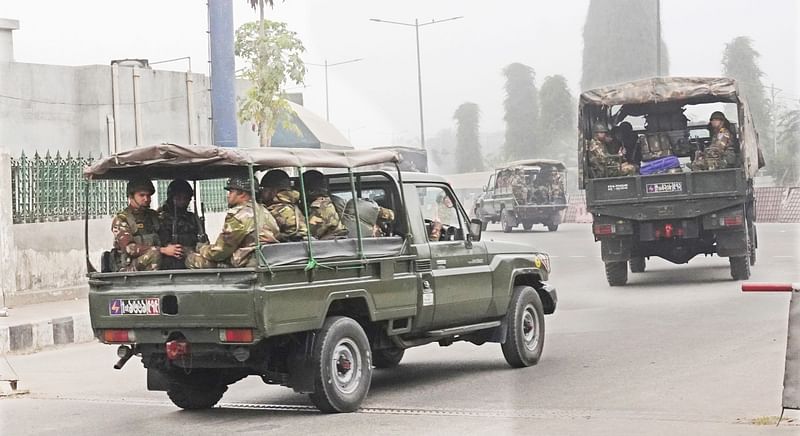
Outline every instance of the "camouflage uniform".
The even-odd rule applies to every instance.
[[[512,189],[512,193],[517,203],[521,204],[525,204],[527,201],[528,189],[526,185],[524,175],[522,175],[521,171],[515,171],[511,177],[510,181],[510,185]]]
[[[159,237],[162,244],[172,243],[181,245],[184,251],[184,257],[188,256],[189,253],[196,250],[200,230],[197,217],[191,212],[185,209],[175,211],[174,205],[166,203],[158,210],[159,222]],[[162,269],[184,269],[186,261],[168,256],[163,256],[162,263]]]
[[[348,231],[342,223],[339,215],[330,196],[326,193],[322,192],[311,192],[308,197],[311,201],[308,211],[309,218],[308,225],[308,231],[315,239],[333,239],[337,237],[347,237]]]
[[[395,213],[390,209],[382,207],[372,200],[364,199],[358,199],[358,206],[359,218],[362,236],[367,237],[378,237],[391,236],[391,230],[389,226],[395,219]],[[348,236],[352,238],[358,237],[357,236],[354,201],[347,202],[342,214],[342,222],[348,230]]]
[[[265,207],[257,203],[255,213],[251,202],[231,207],[227,212],[222,231],[213,245],[204,244],[199,247],[197,253],[190,253],[187,257],[186,263],[189,268],[248,267],[257,266],[258,262],[253,254],[256,248],[255,229],[255,214],[257,212],[260,228],[258,234],[262,244],[277,243],[278,226],[275,220]]]
[[[553,172],[549,186],[549,190],[550,194],[553,199],[565,197],[565,191],[563,179],[561,174],[557,172]]]
[[[614,154],[610,154],[606,152],[605,143],[596,138],[592,138],[589,143],[588,151],[589,155],[589,164],[593,178],[606,177],[616,177],[634,175],[636,174],[636,166],[624,161],[624,157],[622,147],[619,152]]]
[[[290,189],[281,189],[275,196],[266,206],[274,218],[279,228],[279,232],[276,236],[280,242],[299,241],[304,239],[308,236],[308,231],[303,212],[298,205],[300,200],[300,192]]]
[[[691,163],[691,169],[697,171],[722,169],[736,166],[736,156],[732,146],[732,136],[729,130],[725,126],[721,126],[716,132],[712,132],[712,140],[710,145],[706,148],[704,152],[698,154],[697,158]]]
[[[121,254],[121,264],[117,266],[120,271],[158,270],[162,257],[160,250],[159,225],[158,213],[151,209],[135,209],[130,206],[115,215],[112,221],[111,228],[114,239],[114,248]]]

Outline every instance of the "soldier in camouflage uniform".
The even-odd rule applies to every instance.
[[[589,168],[593,178],[608,177],[618,177],[636,174],[636,168],[632,163],[625,162],[624,151],[620,144],[616,143],[609,134],[609,130],[605,123],[597,122],[593,128],[593,136],[589,143],[588,149],[589,159]]]
[[[126,189],[129,204],[127,208],[117,213],[112,220],[111,228],[114,239],[114,249],[118,259],[117,270],[122,271],[131,271],[158,270],[163,256],[179,259],[183,256],[183,248],[178,244],[168,244],[162,248],[159,233],[160,227],[158,213],[150,208],[151,197],[155,191],[152,181],[145,179],[136,179],[128,182]]]
[[[334,239],[338,237],[347,237],[348,231],[341,221],[341,217],[337,211],[333,200],[328,192],[327,183],[324,176],[321,172],[314,170],[309,170],[302,175],[304,184],[306,191],[306,198],[308,202],[308,230],[310,235],[317,239]]]
[[[514,197],[518,204],[527,204],[528,188],[525,180],[525,176],[521,168],[516,168],[513,172],[510,181],[510,185],[512,189],[512,193]]]
[[[196,249],[199,237],[201,233],[199,221],[195,214],[187,210],[194,193],[193,189],[189,183],[181,178],[171,181],[167,189],[167,200],[158,211],[159,219],[159,237],[162,244],[167,242],[180,245],[185,256]],[[161,269],[185,269],[185,259],[173,257],[163,257]]]
[[[254,207],[250,191],[256,182],[248,176],[235,176],[229,179],[225,188],[228,193],[228,205],[230,209],[227,211],[222,231],[214,244],[201,244],[196,253],[190,253],[186,261],[188,268],[196,268],[253,267],[259,265],[255,254],[257,236],[263,244],[277,243],[278,226],[271,214],[260,203],[256,203]],[[256,237],[256,217],[257,213],[259,228]]]
[[[440,241],[442,237],[442,233],[445,227],[458,226],[458,219],[455,213],[454,204],[452,200],[445,192],[442,192],[437,195],[436,202],[436,210],[431,225],[429,237],[429,241]]]
[[[711,114],[709,126],[711,142],[704,152],[697,152],[694,160],[691,164],[691,169],[695,171],[714,170],[734,167],[738,164],[732,141],[732,135],[730,131],[730,123],[722,112],[717,111]]]
[[[291,182],[287,173],[281,170],[271,170],[265,174],[261,181],[261,200],[275,219],[280,230],[277,237],[280,242],[301,241],[307,237],[308,232],[303,210],[299,206],[301,195],[298,191],[291,189]]]

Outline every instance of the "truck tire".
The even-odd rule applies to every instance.
[[[553,232],[557,231],[559,226],[559,224],[557,223],[549,223],[551,224],[547,224],[548,231]]]
[[[504,233],[510,233],[513,231],[514,225],[513,227],[509,221],[509,213],[505,210],[501,212],[500,223]]]
[[[206,371],[198,370],[194,370],[189,376],[183,375],[171,377],[167,391],[168,398],[177,406],[186,410],[195,410],[208,409],[217,404],[227,390],[227,386],[220,382],[220,374],[216,371],[210,370]]]
[[[372,362],[370,346],[363,328],[352,318],[341,316],[333,316],[326,319],[321,329],[317,331],[312,354],[312,363],[314,370],[314,393],[310,394],[310,399],[319,410],[326,413],[351,412],[357,410],[369,391],[372,374]]]
[[[488,227],[489,222],[488,219],[483,219],[482,217],[481,222],[481,229],[482,231],[486,231]]]
[[[627,262],[606,262],[605,267],[606,276],[609,286],[623,286],[627,283],[628,273],[628,267]]]
[[[630,271],[633,273],[643,273],[646,269],[646,261],[645,257],[635,257],[630,259],[629,263],[630,265]]]
[[[380,369],[384,369],[393,368],[399,365],[404,355],[404,349],[399,348],[395,348],[376,350],[372,352],[373,362],[373,366]]]
[[[537,364],[542,355],[545,337],[545,330],[544,313],[542,303],[536,290],[528,286],[515,286],[514,291],[506,317],[506,336],[504,341],[501,345],[502,352],[508,364],[514,368],[528,367]]]
[[[756,263],[756,253],[758,244],[757,231],[754,224],[750,233],[750,238],[748,242],[749,252],[750,250],[749,257],[749,262],[750,266],[754,266]]]
[[[749,279],[750,275],[750,265],[749,254],[745,256],[735,257],[729,257],[730,269],[730,273],[733,280],[745,280]]]

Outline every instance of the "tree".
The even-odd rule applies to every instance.
[[[583,64],[581,84],[582,90],[649,77],[657,76],[656,23],[656,0],[591,0],[583,32]],[[669,75],[669,62],[667,50],[662,38],[658,38],[661,49],[661,76]]]
[[[241,123],[251,122],[259,135],[261,146],[269,146],[278,123],[288,128],[294,127],[291,121],[292,110],[285,97],[285,85],[290,81],[295,84],[303,84],[306,68],[300,56],[306,50],[294,31],[289,31],[285,23],[264,20],[244,24],[236,31],[235,54],[245,60],[246,64],[240,76],[252,83],[252,87],[248,90],[245,98],[239,100],[238,116]]]
[[[483,161],[479,139],[479,126],[480,110],[477,104],[470,102],[465,102],[458,107],[453,116],[457,124],[456,166],[459,173],[468,172],[474,172],[483,170]]]
[[[761,80],[763,73],[758,65],[758,59],[760,55],[753,47],[752,40],[748,37],[740,36],[735,38],[725,46],[722,58],[723,74],[736,80],[741,93],[747,100],[756,130],[760,133],[760,143],[764,145],[763,150],[768,160],[774,160],[775,157],[771,146],[767,148],[766,144],[771,144],[772,135],[770,117],[770,107]]]
[[[538,135],[544,157],[552,157],[566,162],[570,165],[577,164],[576,151],[577,136],[576,123],[576,103],[568,87],[566,79],[560,75],[545,77],[539,91],[539,99],[540,109]]]
[[[536,134],[536,130],[539,111],[537,90],[535,86],[535,71],[529,66],[519,63],[512,63],[504,68],[503,72],[506,78],[505,90],[506,96],[504,103],[505,113],[504,118],[506,126],[504,151],[508,159],[518,159],[538,156],[539,151]]]
[[[800,182],[800,108],[783,112],[779,118],[777,139],[778,147],[777,156],[771,161],[767,159],[767,168],[772,168],[777,183],[784,186],[797,186]]]

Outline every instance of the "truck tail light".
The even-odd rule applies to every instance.
[[[672,224],[668,224],[670,223],[664,225],[664,237],[669,239],[673,237],[673,228]]]
[[[103,331],[103,338],[104,342],[111,343],[131,343],[135,342],[135,336],[134,331],[130,330],[108,329]]]
[[[220,341],[223,342],[248,343],[253,342],[254,335],[252,329],[220,329]]]
[[[613,224],[595,224],[593,228],[595,235],[610,235],[616,233],[616,226]]]
[[[726,216],[721,219],[721,224],[726,227],[737,227],[742,225],[744,220],[742,215],[734,215],[732,216]]]
[[[168,360],[175,360],[187,356],[189,353],[189,343],[184,340],[172,340],[165,343],[165,348],[166,356]]]

